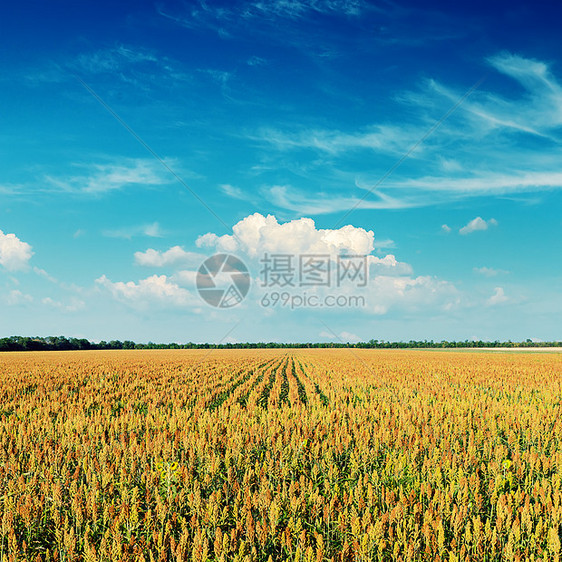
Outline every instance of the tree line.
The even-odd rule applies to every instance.
[[[86,339],[72,338],[61,336],[38,337],[22,336],[0,337],[0,351],[53,351],[76,350],[106,350],[139,349],[234,349],[285,348],[365,348],[388,349],[429,348],[475,348],[552,347],[562,347],[562,342],[558,341],[544,342],[536,342],[529,339],[520,342],[504,341],[486,341],[478,340],[450,341],[416,340],[392,342],[383,340],[374,339],[364,342],[353,343],[349,342],[291,343],[269,342],[219,343],[152,343],[138,343],[128,340],[123,341],[117,340],[93,342]]]

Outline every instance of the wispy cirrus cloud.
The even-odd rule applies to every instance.
[[[270,174],[277,153],[279,162],[285,162],[288,153],[299,154],[299,160],[308,164],[308,181],[314,173],[333,185],[318,197],[310,198],[297,187],[275,186],[268,188],[277,207],[295,211],[303,204],[306,213],[329,213],[353,207],[368,209],[421,207],[481,196],[495,197],[545,192],[562,189],[562,173],[558,170],[562,154],[562,85],[546,63],[507,53],[500,53],[485,60],[487,64],[510,83],[517,82],[520,94],[509,98],[481,87],[467,99],[428,137],[424,138],[445,110],[460,99],[464,93],[433,80],[426,80],[418,92],[401,94],[396,101],[408,105],[412,123],[381,123],[350,131],[315,128],[265,129],[249,136],[251,140],[262,144],[267,151],[269,165],[256,173]],[[329,176],[343,178],[355,166],[355,184],[363,193],[347,189],[345,195]]]
[[[139,236],[143,236],[155,238],[162,238],[165,234],[162,230],[158,222],[148,223],[150,224],[123,227],[116,229],[108,229],[101,232],[105,237],[129,239]]]
[[[245,191],[238,187],[230,184],[221,184],[219,187],[223,193],[232,198],[242,200],[248,200],[248,195]]]
[[[264,129],[250,139],[270,145],[280,151],[286,151],[298,149],[308,149],[333,155],[340,155],[359,150],[369,150],[381,153],[390,153],[395,154],[404,152],[404,148],[416,142],[422,134],[419,127],[385,124],[379,124],[357,132],[347,132],[336,130],[311,129],[289,132],[272,129]]]
[[[25,76],[26,81],[31,85],[42,85],[46,83],[75,82],[77,74],[87,80],[103,81],[107,79],[135,86],[135,93],[148,91],[161,84],[184,82],[190,78],[180,63],[156,51],[137,45],[118,44],[95,49],[86,49],[73,56],[62,59],[46,62],[40,67],[28,70]]]
[[[255,15],[271,15],[293,19],[303,17],[310,14],[337,14],[349,16],[358,16],[367,8],[367,4],[361,0],[279,0],[267,1],[260,0],[247,3],[247,12],[248,16]]]
[[[46,175],[45,180],[50,190],[54,190],[91,195],[100,195],[105,193],[130,187],[147,187],[152,188],[172,183],[176,180],[155,160],[142,158],[125,158],[118,162],[83,164],[74,164],[74,167],[83,173],[61,177]],[[177,168],[177,162],[172,159],[164,159],[170,167]]]
[[[133,65],[151,63],[156,63],[160,60],[155,53],[143,48],[121,45],[115,46],[117,47],[100,49],[89,52],[80,53],[70,65],[78,70],[82,70],[89,73],[113,73],[121,71],[126,67]]]
[[[496,172],[488,170],[474,170],[469,177],[449,177],[427,176],[414,179],[392,180],[385,184],[384,189],[389,190],[413,191],[438,192],[467,196],[496,195],[515,193],[522,193],[562,188],[562,173],[557,171],[521,171],[515,170],[511,173]],[[358,187],[369,189],[370,184],[364,181],[357,182]]]
[[[296,212],[313,215],[339,213],[350,208],[365,209],[388,209],[409,208],[422,205],[414,199],[398,199],[376,190],[369,199],[362,200],[359,196],[348,196],[323,192],[314,194],[289,186],[274,186],[264,189],[270,201],[280,208]]]
[[[508,274],[509,272],[505,270],[492,268],[490,267],[483,266],[481,267],[474,267],[473,270],[474,272],[487,277],[493,277],[504,274]]]
[[[0,184],[0,194],[7,195],[17,195],[25,192],[25,187],[21,185],[15,184]]]
[[[534,171],[515,172],[511,175],[487,170],[473,170],[471,177],[450,177],[426,176],[415,179],[405,178],[388,180],[373,190],[378,180],[374,178],[371,182],[365,177],[357,177],[354,184],[358,191],[346,190],[345,195],[335,187],[312,194],[308,191],[292,185],[275,185],[262,187],[262,193],[278,208],[290,211],[314,215],[336,213],[353,208],[360,209],[401,209],[431,206],[476,197],[539,194],[543,192],[562,189],[562,173]],[[252,193],[230,188],[222,188],[223,193],[235,199],[252,200]],[[448,233],[450,225],[443,225],[442,230]],[[366,191],[371,193],[365,196]]]
[[[233,3],[232,6],[211,4],[201,0],[187,4],[186,11],[178,13],[164,6],[159,6],[157,10],[160,15],[182,26],[189,28],[203,27],[214,30],[224,37],[228,37],[230,28],[236,29],[245,24],[259,18],[261,22],[268,19],[276,19],[297,20],[318,15],[336,15],[350,17],[356,17],[366,10],[376,10],[375,6],[369,4],[363,0],[252,0]]]

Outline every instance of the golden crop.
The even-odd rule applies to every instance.
[[[0,354],[0,560],[101,561],[233,561],[508,560],[559,560],[561,544],[562,498],[561,406],[562,354],[537,354],[325,349],[321,350],[150,351],[57,352]]]

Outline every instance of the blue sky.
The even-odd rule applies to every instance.
[[[328,341],[436,339],[561,339],[562,223],[562,70],[558,24],[562,7],[514,2],[452,4],[347,0],[251,0],[228,2],[88,2],[12,3],[3,7],[0,91],[0,335],[54,335],[144,341]],[[333,276],[340,255],[367,255],[368,283],[325,287],[269,286],[263,278],[264,255],[290,255],[296,268],[302,255],[326,256]],[[236,254],[246,265],[252,278],[249,293],[237,307],[209,307],[196,291],[197,271],[204,259],[218,252]],[[307,294],[324,303],[326,296],[340,297],[341,306],[264,306],[264,298],[286,292],[294,305]]]

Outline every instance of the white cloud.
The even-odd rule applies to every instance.
[[[460,303],[459,293],[453,284],[428,276],[412,277],[412,268],[409,264],[399,261],[394,254],[378,256],[372,254],[375,245],[373,232],[350,225],[337,229],[319,229],[310,217],[281,223],[272,215],[265,216],[256,213],[243,219],[233,227],[233,235],[218,236],[211,232],[198,238],[197,245],[211,247],[218,251],[243,253],[251,259],[260,258],[266,254],[286,254],[297,256],[305,254],[328,255],[335,260],[338,255],[367,256],[369,276],[366,286],[358,285],[355,281],[343,282],[337,289],[339,295],[365,295],[368,309],[366,313],[385,314],[392,309],[410,310],[427,308],[438,311],[446,311]],[[182,283],[193,282],[194,272],[184,272]],[[320,296],[331,293],[331,288],[314,288]],[[259,283],[255,290],[260,291]]]
[[[426,81],[420,92],[399,96],[398,101],[417,109],[418,121],[407,124],[379,123],[351,131],[308,128],[287,131],[265,130],[250,138],[269,144],[268,165],[275,157],[270,148],[277,148],[280,165],[286,165],[286,151],[315,150],[320,156],[314,155],[306,162],[308,178],[313,174],[327,185],[332,178],[344,175],[354,151],[364,149],[401,155],[395,160],[390,160],[380,168],[369,164],[355,171],[362,179],[356,181],[356,186],[366,191],[374,191],[363,200],[334,184],[333,192],[319,193],[313,197],[290,186],[278,185],[269,188],[268,197],[280,208],[308,214],[333,213],[356,206],[363,209],[393,209],[429,206],[476,196],[493,196],[542,192],[562,189],[562,174],[559,170],[562,115],[562,85],[546,63],[507,53],[501,53],[486,60],[499,74],[511,82],[516,81],[523,87],[523,92],[506,97],[485,90],[480,86],[426,139],[426,134],[443,114],[443,102],[455,105],[467,91],[456,91],[433,80]],[[405,153],[411,158],[424,159],[423,175],[410,171],[406,177],[393,167]],[[455,160],[445,158],[443,154],[455,154]],[[412,155],[407,152],[412,146],[417,146]],[[386,170],[392,170],[391,176],[386,177]],[[531,143],[520,141],[530,138]],[[541,144],[535,147],[537,139]],[[423,138],[423,143],[416,145]]]
[[[181,286],[186,286],[193,287],[196,283],[197,271],[187,270],[183,270],[175,273],[170,277],[171,281],[180,285]]]
[[[150,267],[183,266],[198,265],[205,259],[205,255],[186,251],[177,245],[163,252],[150,248],[143,252],[136,252],[134,255],[136,265]]]
[[[333,332],[324,330],[319,333],[319,337],[325,338],[331,340],[336,339],[342,342],[357,343],[362,339],[357,335],[348,331],[342,331],[338,333]]]
[[[363,199],[357,196],[343,196],[327,193],[316,193],[312,195],[292,187],[275,185],[266,190],[267,198],[279,207],[300,213],[315,215],[349,211],[353,209],[398,209],[414,207],[421,205],[415,198],[403,197],[399,199],[377,190],[373,190],[372,194],[367,198]],[[370,189],[370,186],[365,186],[365,189]]]
[[[134,307],[145,307],[151,304],[163,305],[173,307],[184,307],[196,304],[200,304],[188,290],[180,287],[175,283],[170,281],[168,277],[164,275],[155,275],[141,280],[137,283],[132,281],[126,282],[113,282],[104,275],[95,281],[98,286],[109,291],[114,298],[122,302],[129,304]]]
[[[496,269],[483,266],[484,267],[474,267],[473,270],[475,272],[486,277],[492,277],[496,276],[500,274],[504,274],[508,273],[508,271],[500,269]]]
[[[496,287],[492,296],[486,301],[487,305],[492,306],[505,302],[510,299],[504,294],[504,289],[501,287]]]
[[[401,308],[412,312],[416,310],[424,309],[433,312],[446,312],[459,305],[461,301],[459,292],[452,283],[429,276],[406,277],[385,276],[381,275],[374,278],[369,285],[373,314],[384,314],[392,308]]]
[[[162,237],[163,235],[160,226],[158,222],[154,222],[154,223],[146,225],[143,230],[143,234],[144,234],[149,237]]]
[[[33,267],[33,271],[38,275],[46,279],[50,282],[56,284],[58,284],[58,280],[54,277],[49,274],[48,272],[43,269],[37,267]]]
[[[372,308],[372,310],[373,314],[378,315],[385,315],[388,311],[388,306],[384,305],[385,304],[376,303]]]
[[[241,188],[227,184],[223,184],[219,186],[222,191],[228,196],[232,198],[243,200],[247,199],[247,195],[246,195]]]
[[[27,304],[33,302],[33,298],[31,295],[22,293],[21,291],[16,289],[17,290],[12,290],[5,296],[4,300],[7,304],[11,306],[15,306]]]
[[[548,65],[543,62],[504,52],[495,56],[488,58],[490,65],[503,74],[512,78],[520,83],[527,91],[527,97],[521,102],[506,102],[502,100],[498,103],[491,102],[497,114],[504,115],[506,119],[517,119],[521,128],[527,129],[546,130],[555,128],[562,124],[562,87],[550,71]],[[517,104],[517,111],[513,111]]]
[[[357,17],[366,9],[366,3],[362,0],[250,0],[237,4],[234,9],[225,4],[221,6],[215,6],[211,3],[201,1],[193,6],[189,13],[178,15],[165,12],[161,7],[156,8],[159,14],[184,27],[191,28],[204,27],[216,31],[221,38],[229,37],[232,30],[238,29],[249,24],[251,29],[279,29],[278,20],[281,18],[294,20],[313,17],[319,14],[328,14],[338,16]],[[257,18],[260,22],[259,26],[253,25]]]
[[[72,297],[69,302],[64,302],[55,300],[50,297],[42,298],[42,304],[46,305],[53,308],[67,312],[73,312],[81,310],[85,308],[85,302],[79,299]]]
[[[20,185],[12,184],[0,184],[0,194],[7,195],[16,195],[23,192],[24,191],[24,187]]]
[[[33,254],[32,247],[27,243],[20,240],[15,234],[11,233],[6,234],[0,229],[0,265],[10,271],[14,271],[26,269]]]
[[[369,256],[368,260],[370,267],[371,274],[381,274],[383,271],[385,275],[410,275],[413,271],[411,265],[404,262],[397,261],[395,255],[389,254],[382,258],[379,258],[375,256]]]
[[[334,257],[344,253],[358,255],[370,254],[374,248],[374,232],[349,225],[344,226],[338,229],[317,229],[314,221],[310,218],[303,218],[280,224],[274,215],[263,216],[257,212],[239,221],[233,228],[233,235],[224,235],[220,237],[213,233],[208,233],[198,238],[196,243],[198,247],[214,247],[218,250],[225,251],[241,251],[251,257],[261,256],[266,253],[303,254],[307,253],[316,254],[328,254]]]
[[[532,170],[523,172],[515,170],[510,173],[501,173],[474,169],[469,177],[449,177],[429,176],[392,182],[387,189],[398,190],[408,192],[409,190],[427,192],[432,192],[435,198],[439,192],[442,196],[449,196],[453,193],[456,197],[465,196],[501,195],[511,193],[524,193],[542,190],[558,189],[562,187],[562,173],[555,171],[542,171]],[[412,205],[422,206],[430,203],[423,198],[412,199]],[[544,161],[536,165],[545,165]],[[358,183],[358,187],[364,187]]]
[[[442,230],[447,233],[451,232],[451,228],[446,224],[443,224],[441,227]]]
[[[487,221],[480,217],[476,217],[463,227],[458,230],[461,235],[466,235],[476,231],[482,231],[487,230],[491,226],[495,226],[499,223],[493,218]]]
[[[298,18],[310,13],[330,14],[328,13],[343,14],[350,16],[358,16],[365,7],[364,1],[358,0],[274,0],[267,2],[259,0],[248,4],[249,13],[268,15],[273,15],[290,18]]]
[[[136,226],[126,227],[110,230],[105,230],[101,233],[106,237],[115,238],[119,238],[130,239],[136,236],[143,236],[156,238],[160,238],[164,236],[164,234],[158,222]]]
[[[264,190],[267,198],[280,208],[312,215],[336,213],[354,209],[401,209],[425,207],[454,200],[480,196],[493,196],[513,194],[524,194],[562,189],[562,173],[555,171],[539,171],[535,170],[523,171],[515,170],[510,173],[499,173],[487,170],[473,169],[469,177],[441,176],[427,176],[411,179],[386,180],[383,185],[373,189],[381,177],[375,177],[371,180],[355,180],[355,186],[370,193],[364,198],[354,195],[340,195],[339,192],[331,193],[319,192],[313,196],[292,186],[276,185]],[[537,158],[536,166],[555,166],[560,157],[558,154],[544,154]],[[529,162],[533,162],[533,154],[524,156]],[[502,168],[510,163],[500,162]]]
[[[457,160],[440,157],[439,159],[439,163],[442,170],[447,173],[455,172],[459,172],[463,170],[462,166]]]
[[[338,288],[339,294],[359,296],[363,295],[365,299],[365,306],[360,309],[368,315],[382,316],[394,314],[425,314],[428,318],[437,315],[444,315],[462,306],[464,302],[462,293],[450,282],[431,276],[399,276],[390,271],[386,274],[382,274],[372,277],[365,288],[343,287]]]
[[[361,341],[360,337],[357,335],[353,333],[347,331],[344,331],[340,332],[339,337],[345,342],[357,343],[357,342]]]
[[[154,63],[158,61],[157,57],[151,52],[122,45],[115,48],[102,49],[94,52],[84,53],[80,54],[73,65],[86,72],[93,73],[104,73],[119,74],[125,68],[133,64]]]
[[[336,155],[355,150],[370,150],[395,154],[402,154],[421,137],[418,127],[409,127],[385,125],[380,124],[363,131],[349,133],[336,130],[303,130],[291,134],[271,129],[262,130],[254,139],[274,146],[277,150],[311,149],[332,155]]]
[[[267,64],[267,60],[264,58],[257,56],[254,55],[247,59],[246,63],[250,66],[261,66]]]
[[[390,239],[375,239],[374,244],[375,250],[381,250],[395,247],[395,243],[394,240]]]
[[[175,181],[171,174],[165,170],[161,164],[152,159],[135,159],[127,158],[118,163],[76,165],[77,167],[86,169],[86,173],[60,178],[49,176],[45,178],[48,183],[59,190],[67,192],[76,192],[93,195],[98,195],[106,192],[118,190],[133,186],[147,186],[152,187],[164,185]],[[167,159],[164,161],[172,168],[176,168],[176,161]]]

